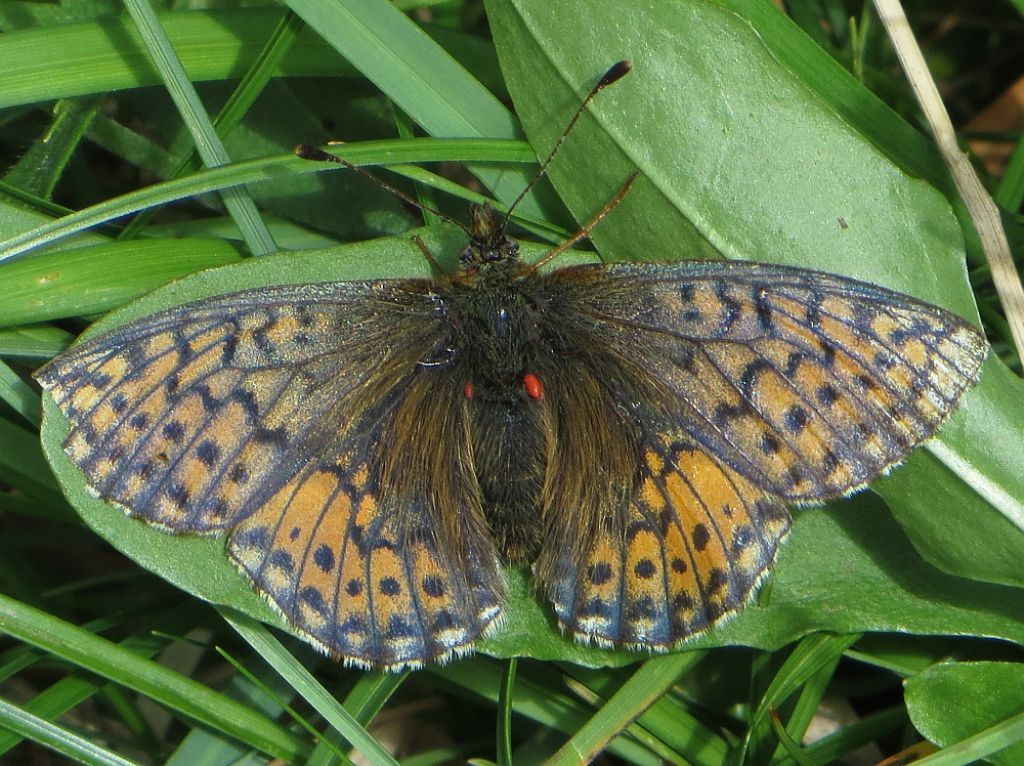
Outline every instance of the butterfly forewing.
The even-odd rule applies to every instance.
[[[230,527],[248,511],[255,495],[288,478],[287,468],[316,453],[327,436],[326,424],[341,414],[336,395],[355,388],[379,352],[371,345],[354,341],[369,323],[367,309],[371,297],[366,287],[343,285],[334,301],[318,286],[274,288],[253,296],[226,296],[159,314],[75,347],[39,372],[38,377],[73,423],[65,447],[100,497],[120,503],[134,514],[181,531],[202,531]],[[358,365],[342,364],[330,351],[340,349]],[[341,317],[361,314],[347,323]]]
[[[447,492],[425,491],[412,474],[442,463],[447,456],[432,443],[418,450],[409,421],[433,421],[432,411],[411,412],[429,402],[419,363],[433,354],[443,337],[428,281],[399,280],[274,287],[209,299],[148,317],[72,348],[36,374],[71,423],[64,450],[83,471],[91,491],[136,516],[179,533],[234,529],[228,549],[243,569],[295,626],[334,653],[368,665],[396,667],[445,656],[466,646],[496,619],[502,583],[493,546],[482,530],[473,492],[454,493],[453,484],[467,485],[465,461],[449,460]],[[430,455],[408,470],[405,463],[392,464],[392,455]],[[467,522],[456,540],[457,522],[441,523],[453,510]],[[454,421],[440,438],[467,439]],[[389,493],[379,496],[380,473],[388,472]],[[438,470],[423,474],[443,486]],[[468,443],[453,454],[469,455]]]
[[[986,353],[985,340],[969,323],[942,309],[872,285],[832,275],[781,266],[743,263],[685,263],[669,265],[615,265],[594,271],[592,266],[561,270],[559,278],[596,280],[580,310],[594,322],[594,332],[651,378],[655,407],[672,412],[676,423],[726,465],[773,494],[791,500],[820,500],[854,490],[903,458],[912,447],[935,432],[965,390],[976,381]]]

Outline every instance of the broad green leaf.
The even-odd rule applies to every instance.
[[[999,662],[966,662],[936,665],[905,681],[906,704],[912,722],[919,732],[939,747],[948,747],[988,729],[1003,748],[987,756],[985,761],[1000,766],[1016,766],[1024,761],[1024,744],[1020,722],[1010,726],[1024,711],[1024,667],[1017,663]],[[1000,734],[999,729],[1002,724],[1007,724],[1005,733]]]

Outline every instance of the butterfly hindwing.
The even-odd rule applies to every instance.
[[[504,590],[495,551],[485,535],[473,534],[469,521],[459,541],[452,540],[442,512],[425,491],[397,494],[381,493],[376,469],[368,460],[368,440],[394,443],[375,428],[370,436],[353,437],[325,461],[310,464],[232,532],[227,550],[260,589],[308,637],[334,654],[360,665],[393,668],[441,660],[468,648],[472,642],[498,622]],[[471,520],[478,511],[458,506],[459,517]]]
[[[607,513],[584,539],[547,548],[542,555],[545,587],[562,628],[579,640],[644,649],[667,650],[683,638],[703,631],[743,606],[772,563],[779,544],[791,524],[785,506],[719,462],[687,437],[673,438],[667,434],[652,434],[643,441],[643,464],[637,491],[622,514]]]

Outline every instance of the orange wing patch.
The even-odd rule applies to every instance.
[[[351,451],[330,462],[305,470],[231,533],[227,551],[272,603],[318,646],[356,665],[394,669],[442,660],[469,649],[471,643],[498,624],[502,595],[487,584],[499,581],[496,560],[453,561],[435,525],[430,525],[419,500],[408,498],[409,508],[381,508],[378,490],[363,463],[353,467]]]
[[[573,574],[545,585],[562,628],[581,641],[665,651],[686,637],[702,631],[743,606],[773,560],[778,544],[789,529],[790,519],[784,506],[687,440],[646,445],[644,474],[636,497],[619,523],[605,522],[585,549],[590,551],[581,565],[560,568]]]

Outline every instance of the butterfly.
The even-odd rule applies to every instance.
[[[743,262],[585,264],[542,270],[525,261],[492,209],[473,211],[471,237],[456,272],[427,279],[389,279],[276,286],[216,296],[157,313],[74,345],[35,373],[71,426],[63,447],[96,496],[155,526],[180,534],[225,533],[227,554],[302,636],[323,650],[356,665],[394,670],[460,655],[502,624],[505,565],[529,565],[562,630],[581,642],[665,651],[741,609],[766,574],[791,523],[787,504],[817,503],[853,492],[895,465],[916,445],[934,434],[978,376],[988,346],[973,325],[943,309],[868,283],[811,270]]]

